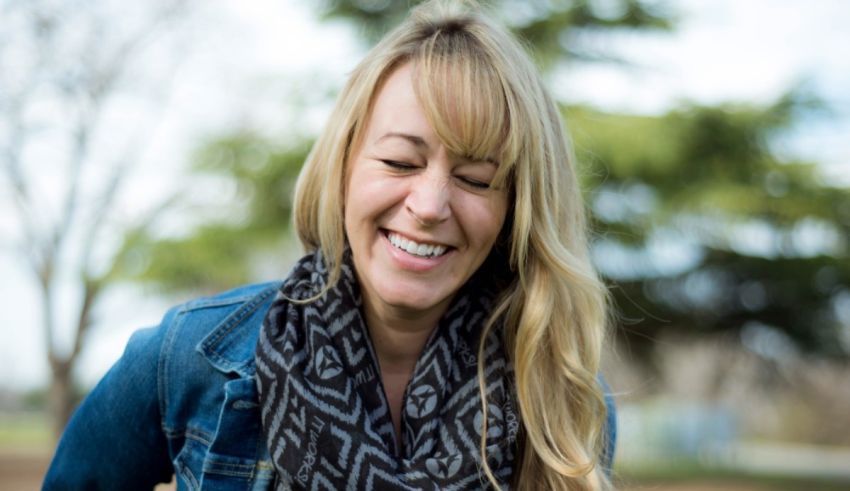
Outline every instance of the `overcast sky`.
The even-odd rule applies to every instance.
[[[671,3],[682,15],[675,33],[652,35],[625,35],[604,41],[605,47],[633,62],[629,69],[612,66],[572,66],[553,77],[554,91],[565,100],[592,104],[611,110],[650,113],[662,112],[685,100],[703,103],[731,101],[769,102],[802,82],[818,93],[831,108],[832,117],[804,124],[782,148],[819,162],[830,179],[850,184],[850,58],[845,54],[850,42],[850,2],[842,0],[715,0],[711,1],[685,0]],[[285,138],[293,131],[315,132],[327,113],[327,104],[317,104],[303,120],[293,121],[285,103],[287,96],[295,93],[303,106],[322,100],[324,92],[339,87],[362,53],[349,28],[317,23],[307,3],[290,0],[255,0],[235,3],[221,0],[206,2],[186,56],[175,74],[169,95],[127,199],[129,207],[148,202],[168,185],[177,186],[191,150],[200,139],[245,125]],[[0,369],[4,375],[0,388],[34,387],[48,380],[34,284],[3,240],[0,252]],[[126,287],[109,296],[96,317],[100,321],[84,354],[80,374],[84,384],[94,383],[120,354],[133,329],[156,323],[173,299],[160,299]],[[15,233],[7,198],[0,199],[0,234]]]

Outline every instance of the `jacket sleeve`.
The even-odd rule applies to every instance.
[[[600,376],[599,380],[604,392],[604,397],[606,408],[605,438],[601,462],[609,477],[612,473],[613,461],[616,445],[617,433],[617,418],[615,402],[610,388],[605,380]]]
[[[61,438],[43,484],[43,490],[152,489],[158,482],[169,482],[173,473],[167,441],[162,429],[159,400],[158,365],[162,345],[169,320],[175,315],[172,310],[159,327],[137,331],[131,338],[122,356],[85,399],[72,417]]]

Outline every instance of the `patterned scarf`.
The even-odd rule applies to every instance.
[[[484,293],[484,282],[472,279],[458,293],[424,347],[403,398],[401,447],[397,444],[376,357],[361,312],[361,297],[348,253],[345,258],[340,281],[318,300],[301,305],[287,299],[307,299],[321,290],[329,276],[320,253],[304,256],[284,283],[264,321],[256,351],[257,377],[263,431],[277,475],[277,489],[380,490],[461,490],[490,488],[481,468],[479,445],[483,421],[477,376],[477,353],[479,336],[488,315],[493,295]],[[493,334],[487,339],[485,373],[488,403],[487,461],[501,483],[510,483],[519,423],[514,408],[513,371],[503,352],[499,334]]]

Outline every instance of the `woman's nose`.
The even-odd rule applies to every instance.
[[[411,185],[405,204],[406,208],[421,225],[428,226],[436,225],[448,219],[451,213],[450,202],[450,189],[448,177],[426,173],[418,177]]]

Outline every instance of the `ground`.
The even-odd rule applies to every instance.
[[[719,478],[699,477],[695,479],[668,481],[645,479],[637,480],[621,477],[618,487],[621,491],[749,491],[790,490],[822,491],[843,489],[838,485],[825,483],[783,482],[769,479],[740,476]],[[18,449],[0,448],[0,491],[35,491],[40,489],[43,476],[49,461],[50,452],[39,449]],[[174,489],[172,485],[157,486],[157,491],[165,491]]]

